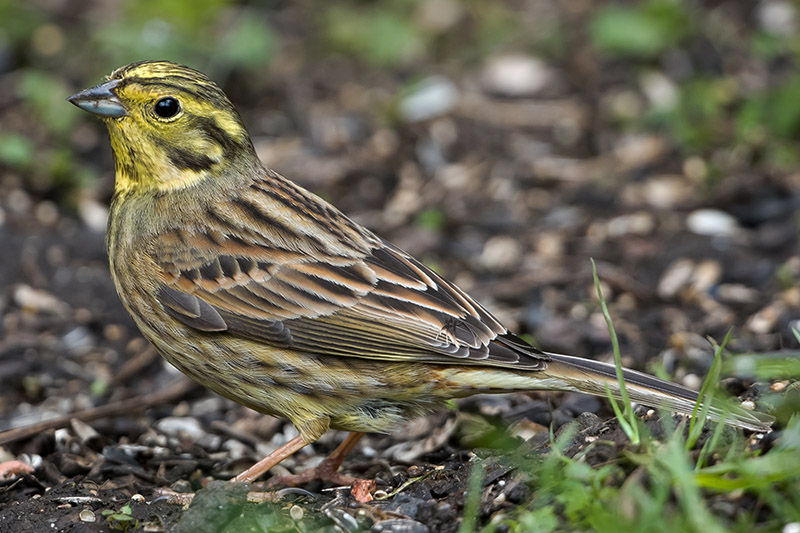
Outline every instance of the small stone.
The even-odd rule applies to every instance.
[[[652,108],[661,111],[670,110],[674,108],[678,100],[678,89],[673,81],[662,73],[657,71],[650,71],[641,76],[640,83],[642,90],[647,97],[650,103]]]
[[[366,445],[363,445],[360,449],[360,453],[365,457],[370,458],[377,457],[378,455],[378,451],[374,448],[370,446]]]
[[[785,390],[788,385],[789,381],[779,381],[774,383],[770,386],[770,390],[774,392],[781,392]]]
[[[396,152],[400,144],[400,141],[397,134],[393,131],[386,128],[376,130],[369,141],[370,146],[378,158],[388,158]]]
[[[614,148],[614,155],[622,169],[633,169],[654,163],[662,157],[668,150],[668,143],[663,137],[655,135],[644,134],[628,136]]]
[[[231,460],[235,460],[240,459],[248,455],[251,449],[245,444],[237,440],[233,439],[226,439],[222,444],[221,449],[226,450]]]
[[[785,525],[782,530],[782,533],[800,533],[800,522],[790,522]]]
[[[760,2],[756,10],[756,16],[759,23],[766,32],[776,35],[788,37],[793,36],[797,33],[797,12],[795,7],[791,2],[785,1],[768,1],[764,2]]]
[[[459,96],[457,88],[450,80],[441,76],[433,76],[423,80],[414,86],[411,93],[400,101],[399,108],[401,117],[408,122],[419,122],[443,115],[451,111],[455,106]]]
[[[731,284],[720,284],[716,292],[718,300],[724,303],[757,303],[760,299],[760,293],[756,290],[740,284],[729,283]]]
[[[482,71],[482,85],[488,93],[498,95],[510,97],[520,97],[533,96],[552,83],[554,78],[554,71],[544,61],[535,57],[515,54],[495,57],[489,60]]]
[[[486,268],[490,270],[508,270],[513,268],[518,264],[521,257],[522,250],[518,240],[510,236],[504,235],[499,235],[491,238],[487,241],[481,254],[480,259],[481,264]]]
[[[540,434],[549,432],[549,429],[535,422],[533,422],[527,419],[522,419],[515,422],[509,427],[509,431],[513,436],[518,437],[526,441]]]
[[[769,333],[775,331],[775,327],[779,318],[786,310],[785,305],[781,302],[775,302],[758,311],[758,312],[751,316],[746,325],[747,329],[754,333],[761,334]]]
[[[565,252],[565,239],[560,233],[552,231],[543,230],[537,233],[535,237],[534,244],[535,255],[537,260],[548,258],[552,259],[562,257]]]
[[[25,284],[20,284],[14,289],[13,298],[15,303],[23,309],[35,312],[45,312],[59,315],[68,311],[69,307],[66,303],[60,300],[53,295],[43,290],[33,288]]]
[[[637,92],[629,90],[621,90],[623,91],[614,92],[605,97],[601,103],[613,117],[621,121],[625,121],[639,118],[643,112],[644,104],[641,97]]]
[[[75,434],[80,439],[82,443],[86,443],[90,441],[95,441],[100,438],[99,433],[87,423],[75,418],[70,420],[70,426]]]
[[[108,209],[92,199],[84,198],[79,202],[78,209],[81,218],[88,228],[96,232],[104,232],[106,228],[108,216]]]
[[[456,0],[426,0],[419,3],[415,15],[415,19],[421,28],[423,28],[433,33],[441,33],[450,29],[462,19],[465,13],[464,8],[460,2]]]
[[[702,183],[708,175],[708,166],[704,160],[697,156],[693,156],[686,159],[683,164],[683,172],[689,179],[696,183]]]
[[[300,520],[304,517],[304,512],[303,508],[297,505],[293,505],[290,509],[289,513],[292,519],[295,520]]]
[[[699,209],[689,214],[686,220],[687,229],[696,234],[710,236],[729,237],[739,233],[740,229],[739,225],[736,219],[728,213],[714,209]]]
[[[206,434],[199,422],[195,418],[183,417],[167,417],[160,420],[156,424],[156,428],[160,431],[169,436],[178,437],[186,437],[195,440]]]
[[[695,268],[695,263],[691,259],[685,258],[681,258],[676,260],[668,266],[661,278],[657,286],[657,292],[660,297],[666,299],[672,298],[684,287],[689,283]]]
[[[690,199],[695,191],[693,186],[683,176],[669,175],[664,175],[648,179],[643,185],[641,191],[644,203],[650,206],[660,209],[669,209],[679,207]]]
[[[14,189],[8,193],[6,205],[9,211],[16,214],[21,214],[26,213],[30,210],[32,203],[30,196],[24,191],[20,189]]]
[[[124,326],[117,324],[107,324],[103,329],[103,335],[106,340],[113,342],[117,342],[122,340],[125,338],[126,330]]]
[[[206,450],[213,451],[220,450],[223,440],[221,436],[206,433],[198,438],[195,442],[196,445]]]
[[[786,305],[790,307],[796,307],[800,306],[800,287],[792,287],[787,289],[780,294],[780,298],[782,302]]]
[[[62,338],[63,347],[69,352],[78,353],[84,353],[95,345],[95,339],[91,332],[86,328],[82,326],[79,326],[67,332]]]
[[[652,214],[647,212],[640,212],[618,216],[608,221],[607,225],[606,234],[610,237],[620,237],[626,235],[649,235],[655,229],[655,224]]]
[[[59,215],[57,206],[53,202],[44,200],[46,201],[39,202],[35,209],[35,216],[40,223],[45,226],[53,226],[58,220]]]
[[[721,263],[714,260],[706,260],[699,263],[694,270],[691,277],[691,286],[696,290],[700,292],[707,292],[713,287],[717,285],[722,276],[723,270]]]
[[[695,374],[690,374],[685,375],[682,381],[685,386],[693,390],[698,390],[701,388],[703,381],[700,377]]]

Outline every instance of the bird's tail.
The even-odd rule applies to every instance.
[[[564,389],[578,391],[606,397],[606,388],[618,400],[622,398],[615,365],[571,356],[547,353],[551,360],[547,362],[547,369],[535,373],[537,378],[545,377],[566,382]],[[656,407],[662,407],[668,410],[684,414],[692,414],[698,399],[698,393],[682,386],[656,378],[652,376],[628,369],[623,369],[623,375],[628,396],[634,402]],[[731,405],[715,399],[707,410],[709,418],[749,430],[762,432],[770,430],[773,417],[759,412],[747,410],[737,405]]]

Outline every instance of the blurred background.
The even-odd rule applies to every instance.
[[[510,327],[548,350],[608,359],[611,343],[592,287],[590,257],[595,259],[622,345],[624,362],[698,387],[714,355],[705,337],[720,339],[733,327],[732,350],[765,352],[798,345],[791,331],[800,310],[798,229],[800,136],[800,5],[791,1],[648,0],[639,2],[529,0],[271,1],[132,1],[0,0],[0,415],[0,430],[155,389],[173,378],[141,338],[118,301],[108,276],[103,238],[108,203],[113,191],[113,163],[103,123],[68,104],[65,97],[99,82],[115,68],[140,59],[171,59],[202,70],[223,87],[243,116],[263,162],[337,205],[349,215],[413,254],[485,303]],[[109,421],[106,434],[131,432]]]

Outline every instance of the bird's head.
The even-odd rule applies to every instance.
[[[252,143],[240,117],[222,90],[202,72],[168,61],[143,61],[120,68],[111,74],[106,82],[71,96],[68,100],[77,106],[104,119],[108,128],[116,165],[116,193],[135,191],[164,192],[189,187],[206,179],[227,176],[234,166],[258,165]]]

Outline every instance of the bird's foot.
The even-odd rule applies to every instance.
[[[249,491],[247,494],[247,501],[251,503],[278,502],[290,494],[306,496],[316,500],[317,496],[310,492],[302,489],[291,488],[271,491]],[[195,497],[195,493],[185,493],[177,492],[171,489],[162,488],[154,489],[155,498],[152,502],[161,501],[165,501],[171,504],[181,505],[184,507],[188,507]]]
[[[331,483],[338,486],[351,486],[360,479],[337,472],[341,461],[330,461],[326,457],[317,467],[292,475],[273,476],[264,485],[265,489],[281,485],[289,486],[293,487],[313,481],[322,481]]]
[[[171,504],[180,505],[184,507],[188,507],[194,498],[195,493],[183,493],[177,492],[171,489],[163,488],[153,489],[155,498],[149,503],[154,503],[160,501],[165,501]]]

